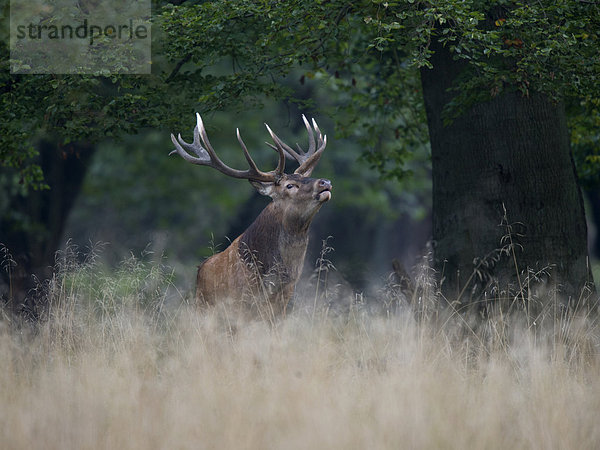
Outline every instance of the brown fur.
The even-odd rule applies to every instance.
[[[315,215],[323,204],[330,199],[331,183],[327,180],[308,178],[297,174],[284,175],[279,183],[251,183],[263,194],[274,198],[242,235],[235,239],[227,249],[207,259],[198,269],[196,297],[199,304],[213,304],[225,300],[230,300],[238,304],[245,304],[261,314],[266,310],[269,315],[280,315],[284,314],[301,272],[308,242],[308,229]]]

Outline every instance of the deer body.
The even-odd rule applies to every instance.
[[[308,242],[308,231],[312,220],[323,204],[331,198],[331,184],[329,180],[309,178],[326,144],[326,140],[313,120],[314,130],[318,132],[319,149],[317,150],[312,129],[307,120],[303,117],[309,136],[309,150],[297,152],[285,144],[267,127],[275,143],[272,147],[278,151],[280,156],[278,168],[274,171],[266,173],[258,170],[249,155],[238,131],[238,138],[250,167],[249,171],[238,171],[225,166],[218,158],[211,147],[199,116],[192,145],[179,138],[172,137],[177,152],[185,159],[196,164],[209,165],[231,176],[248,179],[258,192],[272,198],[272,202],[264,209],[251,225],[222,252],[212,256],[199,266],[196,287],[196,301],[200,304],[215,304],[220,301],[227,300],[248,306],[261,314],[265,312],[270,316],[284,314],[302,270]],[[292,174],[284,174],[285,155],[297,160],[301,166]],[[182,146],[199,156],[195,158],[183,150]]]
[[[271,306],[276,315],[284,312],[301,273],[308,242],[308,229],[298,231],[286,229],[281,212],[275,203],[270,203],[245,232],[232,242],[227,249],[207,259],[198,269],[196,292],[197,303],[215,304],[219,299],[240,299],[251,307],[259,300],[264,301]]]

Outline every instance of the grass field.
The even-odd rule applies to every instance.
[[[428,319],[416,321],[408,307],[391,314],[373,314],[358,304],[339,316],[301,308],[274,324],[243,319],[224,308],[202,312],[172,299],[174,290],[167,270],[132,260],[114,274],[104,274],[95,263],[64,267],[47,287],[51,308],[38,326],[17,323],[6,314],[0,321],[0,448],[5,449],[270,449],[344,449],[423,448],[466,449],[597,449],[600,445],[600,351],[597,330],[589,319],[557,319],[543,331],[520,320],[499,316],[474,325],[456,315],[444,321]]]

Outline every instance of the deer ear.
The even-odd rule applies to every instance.
[[[252,180],[250,180],[250,182],[255,189],[262,195],[272,197],[274,193],[274,189],[275,183],[271,182],[264,182]]]

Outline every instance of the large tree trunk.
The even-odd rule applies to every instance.
[[[39,145],[41,167],[50,190],[30,191],[24,196],[18,195],[10,199],[10,213],[0,218],[0,242],[7,248],[16,264],[10,271],[2,270],[2,282],[8,287],[5,291],[5,300],[14,312],[23,313],[34,320],[39,312],[39,293],[35,292],[36,285],[52,276],[56,252],[60,244],[67,217],[81,189],[88,162],[96,147],[88,144],[73,144],[63,149],[48,141],[42,141]]]
[[[433,172],[433,230],[435,267],[443,277],[442,291],[449,301],[471,302],[480,300],[485,291],[487,299],[520,300],[529,307],[535,298],[533,287],[560,287],[560,303],[577,302],[585,285],[593,282],[588,263],[587,235],[583,204],[570,151],[568,131],[563,108],[538,93],[525,98],[520,92],[506,92],[491,100],[469,108],[450,124],[444,127],[442,111],[453,95],[448,89],[453,86],[466,63],[453,60],[449,50],[434,42],[433,69],[423,69],[421,75],[430,136]],[[548,293],[535,300],[538,306],[547,306],[554,297]],[[533,282],[541,277],[550,284]]]

